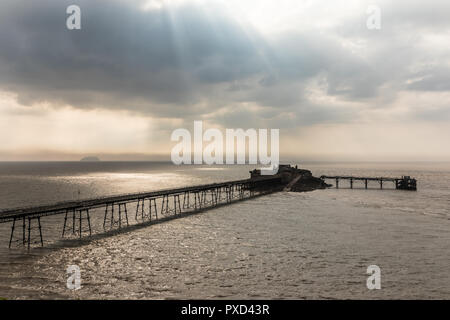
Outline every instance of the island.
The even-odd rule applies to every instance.
[[[101,160],[98,157],[94,156],[86,156],[88,157],[84,157],[79,161],[86,162],[97,162]]]

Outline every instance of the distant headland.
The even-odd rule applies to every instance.
[[[88,162],[97,162],[101,160],[98,157],[94,156],[86,156],[88,157],[84,157],[79,161]]]

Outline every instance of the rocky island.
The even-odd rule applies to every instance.
[[[79,161],[86,162],[97,162],[101,160],[98,157],[94,156],[86,156],[88,157],[84,157]]]
[[[279,165],[279,170],[276,176],[280,176],[283,184],[285,184],[284,191],[300,192],[304,192],[311,191],[319,189],[325,189],[332,186],[328,184],[322,179],[313,176],[311,171],[304,169],[299,169],[297,166],[293,167],[290,165]],[[251,179],[257,179],[260,177],[262,177],[260,169],[255,169],[252,171],[250,171]]]

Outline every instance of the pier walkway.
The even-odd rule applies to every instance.
[[[82,237],[92,235],[91,214],[93,210],[103,212],[103,228],[105,232],[130,226],[129,219],[134,218],[137,223],[146,223],[156,220],[181,217],[186,213],[191,213],[283,190],[284,185],[280,176],[276,175],[267,177],[263,176],[256,179],[249,179],[171,189],[143,193],[127,194],[115,196],[73,201],[62,202],[43,206],[14,208],[0,211],[0,223],[12,222],[11,233],[9,243],[9,248],[13,244],[30,247],[33,243],[44,245],[41,222],[41,217],[55,215],[65,215],[61,228],[62,237],[71,236]]]

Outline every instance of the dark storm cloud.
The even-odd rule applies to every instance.
[[[2,45],[0,60],[2,72],[0,79],[2,87],[18,93],[20,103],[27,104],[42,101],[73,105],[77,107],[102,106],[112,108],[128,108],[160,114],[177,115],[193,104],[205,102],[211,105],[226,105],[230,100],[243,101],[253,101],[267,105],[292,106],[300,101],[302,88],[299,84],[296,90],[291,90],[293,85],[301,82],[326,70],[330,71],[329,93],[355,96],[366,96],[374,93],[365,87],[367,81],[361,81],[360,76],[365,67],[359,62],[345,57],[345,53],[327,38],[290,35],[270,45],[251,30],[242,30],[238,24],[218,10],[211,10],[211,16],[194,6],[185,5],[172,10],[141,11],[135,3],[128,4],[118,1],[81,1],[77,3],[82,9],[82,30],[70,31],[65,28],[65,8],[73,1],[41,1],[30,4],[18,1],[2,2],[0,41]],[[218,92],[213,88],[215,84],[241,82],[248,82],[247,87],[242,87],[233,94],[228,91]],[[369,83],[372,89],[376,83]],[[254,76],[256,81],[249,81]]]
[[[77,107],[85,107],[98,104],[113,108],[133,108],[150,112],[153,104],[171,104],[173,109],[184,108],[203,99],[204,87],[238,78],[244,78],[264,70],[254,48],[246,35],[236,24],[217,13],[213,22],[197,7],[185,6],[170,12],[162,10],[143,12],[135,4],[116,1],[79,1],[78,5],[82,8],[82,30],[70,31],[65,28],[65,9],[73,1],[39,1],[29,5],[16,1],[3,2],[0,17],[0,41],[2,45],[0,53],[1,87],[18,93],[20,102],[27,104],[39,101],[48,101],[71,104]],[[170,110],[156,107],[157,111],[171,112]]]
[[[379,95],[379,88],[390,81],[395,81],[399,87],[412,90],[448,90],[448,79],[445,74],[435,73],[421,82],[406,85],[406,80],[412,77],[408,67],[415,57],[410,48],[398,40],[401,35],[391,26],[387,26],[389,33],[371,33],[369,55],[361,56],[342,44],[342,39],[368,36],[363,16],[356,29],[342,27],[324,34],[315,31],[286,33],[269,40],[248,27],[244,28],[224,11],[212,4],[202,7],[191,4],[146,11],[140,10],[139,1],[76,1],[82,11],[82,30],[66,30],[66,8],[74,1],[37,1],[5,0],[0,5],[0,89],[18,94],[18,101],[25,105],[46,101],[55,106],[71,105],[77,108],[96,108],[123,109],[146,113],[162,117],[178,117],[188,119],[243,102],[254,103],[264,108],[259,114],[246,110],[226,114],[215,121],[229,124],[261,120],[288,126],[307,122],[342,121],[356,116],[351,109],[312,102],[308,97],[308,88],[311,80],[319,78],[325,94],[346,101],[366,101]],[[397,17],[402,21],[408,21],[408,15],[417,16],[420,12],[410,9]],[[420,23],[429,23],[431,12],[426,11],[425,17],[419,19]]]

